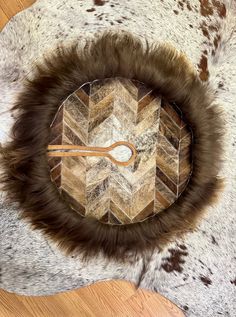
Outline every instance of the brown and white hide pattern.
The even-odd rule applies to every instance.
[[[85,84],[68,97],[59,108],[51,124],[51,135],[49,144],[71,144],[81,146],[109,146],[115,142],[124,141],[132,143],[138,151],[135,160],[128,168],[114,164],[104,157],[50,157],[48,161],[51,179],[56,185],[60,194],[71,207],[82,217],[94,217],[103,223],[121,225],[141,222],[163,211],[175,202],[182,193],[188,184],[192,169],[191,149],[192,133],[179,108],[163,99],[152,89],[138,81],[121,78],[112,78],[103,80],[98,80]],[[117,158],[126,161],[130,154],[127,148],[116,151]]]
[[[32,70],[34,62],[44,53],[50,53],[61,41],[65,44],[77,39],[83,45],[83,39],[105,29],[127,30],[145,39],[157,42],[168,41],[178,49],[185,52],[199,72],[200,78],[211,86],[224,110],[227,133],[225,145],[225,162],[222,174],[226,180],[225,190],[217,204],[209,209],[197,231],[190,234],[182,241],[176,241],[161,253],[156,252],[143,258],[132,259],[124,264],[105,261],[100,255],[84,264],[79,257],[66,257],[58,249],[39,233],[31,230],[29,226],[18,218],[19,211],[16,206],[8,206],[1,194],[0,231],[0,269],[0,287],[17,293],[33,295],[53,294],[57,292],[80,287],[104,279],[125,279],[138,283],[143,287],[160,292],[185,310],[187,316],[204,316],[208,317],[225,316],[235,316],[236,275],[235,252],[236,171],[235,167],[236,155],[236,33],[235,29],[236,14],[235,1],[225,0],[181,0],[177,1],[171,0],[130,0],[118,1],[38,0],[35,5],[13,18],[0,34],[0,142],[4,143],[10,137],[9,132],[15,117],[10,110],[15,98],[22,87],[22,80]]]

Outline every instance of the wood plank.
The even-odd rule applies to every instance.
[[[36,0],[20,0],[20,1],[24,8],[25,9],[33,4]]]
[[[24,306],[20,299],[17,295],[5,292],[2,290],[0,290],[0,316],[3,317],[32,317],[35,315],[32,315],[28,308]]]
[[[8,21],[9,19],[6,15],[4,11],[2,9],[0,5],[0,30],[3,28]]]
[[[6,23],[16,14],[24,9],[28,8],[30,6],[36,1],[34,0],[0,0],[0,30],[2,30]]]
[[[19,299],[22,304],[28,309],[29,313],[30,313],[34,316],[42,317],[47,316],[54,317],[61,316],[65,316],[68,312],[68,308],[67,303],[65,299],[65,296],[61,298],[57,296],[53,297],[54,296],[42,297],[38,297],[36,301],[34,297],[30,297],[22,296]]]
[[[155,316],[176,317],[185,317],[182,311],[167,299],[156,293],[153,293],[147,290],[139,289],[136,293],[127,300],[125,304],[125,310],[120,310],[116,315],[116,317],[133,317],[140,316],[151,317]]]
[[[64,316],[68,316],[69,311],[72,317],[76,316],[94,317],[98,316],[94,312],[89,305],[84,299],[82,296],[82,300],[78,295],[78,289],[74,291],[60,294],[57,295],[59,300],[64,303],[64,306],[67,310],[67,315]],[[81,292],[83,289],[82,287]]]
[[[13,16],[20,11],[24,9],[24,7],[20,1],[18,0],[11,0],[9,4],[9,0],[1,0],[0,2],[0,6],[8,18],[9,19]]]
[[[184,317],[183,312],[175,305],[167,299],[156,293],[141,289],[136,289],[133,284],[125,281],[116,280],[112,281],[99,282],[80,289],[51,296],[20,296],[0,290],[0,317],[46,317],[75,317],[79,316],[84,317],[98,317],[108,316],[125,317],[123,316],[132,317],[142,316],[149,317],[163,316],[168,317]]]
[[[135,294],[136,290],[133,285],[123,281],[110,281],[108,282],[96,283],[87,288],[81,289],[81,292],[78,292],[78,295],[82,301],[86,302],[92,310],[92,311],[97,313],[96,317],[97,316],[108,316],[113,315],[122,308],[125,301],[133,295]]]

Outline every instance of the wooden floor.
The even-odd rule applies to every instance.
[[[25,296],[21,296],[0,290],[0,317],[92,317],[107,317],[111,316],[122,317],[142,316],[147,317],[176,317],[184,316],[183,312],[177,307],[159,294],[140,289],[137,290],[133,284],[123,281],[109,281],[107,282],[100,282],[87,287],[72,291],[51,296],[39,297]],[[34,3],[34,0],[0,0],[0,31],[11,17],[20,11]]]
[[[0,290],[0,316],[3,317],[88,317],[107,317],[111,316],[118,317],[177,317],[184,317],[182,311],[169,301],[158,294],[140,289],[136,290],[132,284],[124,281],[109,281],[107,282],[100,282],[81,289],[51,296],[39,297],[29,297],[12,294]]]
[[[36,1],[34,0],[0,0],[0,30],[1,30],[11,17],[20,11],[30,6],[31,5]]]

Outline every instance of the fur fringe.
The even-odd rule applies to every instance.
[[[76,43],[70,47],[61,47],[38,67],[34,78],[28,81],[14,108],[18,114],[12,130],[12,141],[1,148],[2,162],[4,173],[1,180],[11,202],[18,202],[23,211],[21,216],[31,222],[33,228],[40,230],[55,242],[69,254],[77,252],[82,253],[85,257],[94,255],[101,251],[107,257],[123,261],[129,253],[135,254],[156,248],[162,249],[166,244],[190,230],[194,229],[206,206],[212,203],[222,187],[222,181],[217,178],[221,164],[223,128],[222,117],[218,106],[214,104],[214,99],[206,85],[200,81],[196,72],[184,55],[168,45],[148,45],[144,47],[140,40],[128,33],[117,33],[107,32],[96,39],[87,41],[86,45],[80,49]],[[194,139],[192,152],[193,158],[193,169],[190,181],[186,189],[175,203],[162,212],[144,222],[121,226],[103,224],[93,218],[82,218],[63,201],[55,185],[51,183],[46,151],[49,140],[50,124],[60,104],[73,92],[86,82],[111,77],[124,77],[138,80],[158,90],[161,95],[169,101],[174,101],[183,112],[193,131]]]

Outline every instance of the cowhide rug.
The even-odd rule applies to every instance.
[[[65,44],[75,40],[83,42],[84,38],[107,28],[128,30],[143,38],[147,38],[151,41],[170,41],[176,48],[185,52],[199,70],[200,78],[210,84],[225,112],[227,132],[225,148],[225,162],[222,174],[226,180],[226,186],[218,202],[213,208],[209,208],[197,231],[190,234],[182,241],[177,241],[171,245],[161,255],[157,252],[144,258],[132,259],[126,264],[105,261],[100,255],[84,264],[79,258],[65,256],[50,242],[38,232],[31,230],[29,226],[18,218],[19,212],[16,206],[8,206],[4,201],[4,194],[1,195],[0,234],[1,253],[0,258],[0,287],[16,293],[32,295],[44,295],[77,288],[103,279],[124,279],[133,281],[141,286],[161,293],[185,310],[187,316],[235,316],[236,306],[235,222],[236,197],[235,193],[236,183],[236,47],[236,1],[200,0],[182,0],[178,1],[170,0],[129,0],[86,1],[70,0],[38,0],[32,7],[14,17],[0,34],[0,136],[2,144],[9,139],[9,133],[15,115],[9,110],[22,86],[22,79],[31,72],[34,62],[41,57],[43,53],[52,51],[62,40]]]

